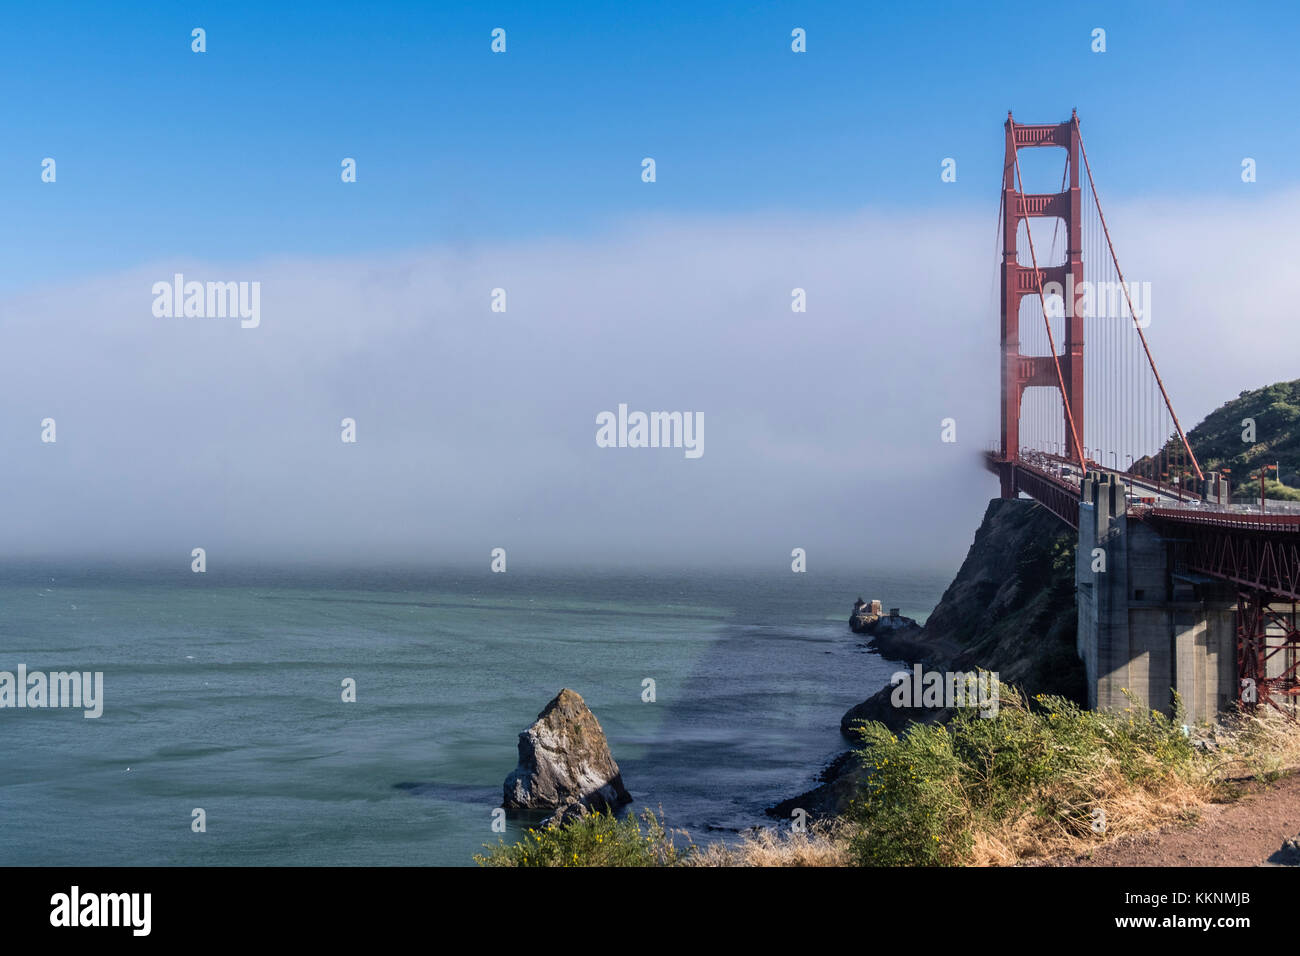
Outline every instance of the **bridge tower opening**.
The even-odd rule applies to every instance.
[[[1073,306],[1070,295],[1064,295],[1064,341],[1055,355],[1023,355],[1020,330],[1021,301],[1029,295],[1044,300],[1044,289],[1055,283],[1062,290],[1083,288],[1081,196],[1079,174],[1079,128],[1075,118],[1056,124],[1017,124],[1009,114],[1005,124],[1006,146],[1004,167],[1001,290],[1001,427],[999,472],[1002,498],[1015,498],[1018,492],[1014,469],[1021,452],[1020,423],[1026,389],[1042,387],[1056,389],[1061,396],[1064,440],[1061,457],[1083,464],[1084,407],[1083,318]],[[1019,172],[1018,149],[1051,147],[1066,150],[1066,188],[1060,193],[1026,193]],[[1066,252],[1064,263],[1051,267],[1030,254],[1030,265],[1022,265],[1016,244],[1022,221],[1026,223],[1025,233],[1032,245],[1031,219],[1057,217],[1065,224]]]

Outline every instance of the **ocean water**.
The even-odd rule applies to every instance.
[[[472,855],[499,837],[490,830],[504,779],[517,762],[516,737],[563,686],[580,692],[603,726],[633,799],[705,843],[766,822],[763,808],[810,787],[822,766],[843,748],[839,716],[886,681],[893,667],[862,648],[845,623],[858,594],[924,619],[951,577],[950,572],[873,571],[853,574],[557,572],[547,574],[389,571],[355,572],[258,569],[205,575],[142,568],[0,567],[0,671],[103,671],[104,715],[87,720],[79,710],[0,709],[0,865],[472,865]],[[206,833],[190,829],[195,807],[206,812]],[[345,678],[356,680],[356,703],[341,700]],[[656,701],[642,702],[644,679],[655,680]],[[511,821],[504,839],[512,840],[527,821]]]

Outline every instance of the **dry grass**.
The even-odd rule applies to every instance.
[[[804,833],[767,828],[750,831],[733,844],[693,845],[675,846],[675,836],[652,814],[620,820],[600,813],[561,828],[534,831],[521,843],[491,847],[476,859],[483,865],[542,866],[626,866],[795,867],[909,865],[1009,866],[1085,854],[1108,842],[1195,821],[1207,805],[1233,798],[1241,779],[1271,780],[1300,767],[1300,725],[1272,711],[1232,716],[1185,734],[1177,721],[1136,707],[1121,713],[1091,713],[1058,698],[1040,697],[1036,708],[1013,688],[1003,686],[1000,716],[987,720],[959,716],[946,726],[917,725],[900,737],[878,724],[865,728],[863,756],[875,770],[842,819],[812,824]]]
[[[1106,824],[1103,832],[1081,832],[1057,819],[1041,819],[1027,813],[975,830],[968,864],[978,866],[1005,866],[1033,860],[1085,853],[1115,839],[1154,832],[1172,824],[1193,824],[1207,805],[1235,797],[1236,791],[1228,783],[1245,779],[1273,780],[1300,767],[1300,725],[1269,709],[1253,714],[1236,714],[1215,725],[1199,728],[1192,738],[1205,754],[1182,773],[1159,775],[1137,787],[1131,778],[1111,768],[1087,787],[1093,798],[1086,807],[1067,808],[1077,810],[1101,808]]]
[[[1253,715],[1237,715],[1221,724],[1201,731],[1197,736],[1217,758],[1211,770],[1211,780],[1217,786],[1225,781],[1244,778],[1274,779],[1278,776],[1300,770],[1300,725],[1271,708],[1262,707]]]
[[[1191,735],[1198,756],[1188,763],[1166,764],[1158,757],[1126,753],[1124,765],[1104,755],[1085,772],[1057,774],[1045,783],[1022,811],[994,818],[975,813],[969,821],[970,842],[960,862],[971,866],[1006,866],[1086,853],[1116,839],[1155,832],[1172,824],[1193,824],[1207,805],[1234,796],[1230,782],[1244,778],[1271,779],[1300,768],[1300,725],[1273,711],[1260,711],[1254,715],[1232,715],[1219,724],[1199,728]],[[814,824],[804,833],[764,829],[745,834],[737,845],[711,845],[690,855],[684,863],[699,866],[851,866],[855,861],[850,841],[856,831],[851,823],[841,820]],[[1089,822],[1103,818],[1106,826],[1096,831]],[[1040,812],[1045,804],[1054,808],[1050,815]]]
[[[1220,724],[1190,730],[1174,719],[1136,704],[1121,712],[1090,712],[1064,699],[1041,695],[1031,701],[1012,687],[1001,685],[1001,710],[991,721],[961,711],[947,725],[915,725],[900,736],[877,724],[864,725],[862,757],[871,775],[850,816],[849,843],[854,862],[867,865],[1013,865],[1031,860],[1086,853],[1107,842],[1197,820],[1205,806],[1233,795],[1229,780],[1245,777],[1269,779],[1300,763],[1300,726],[1273,712],[1230,716]]]
[[[688,859],[687,865],[731,867],[830,867],[851,865],[851,859],[843,823],[814,823],[806,831],[797,833],[766,828],[745,833],[740,843],[732,846],[714,844],[700,850]]]
[[[1171,776],[1158,784],[1139,788],[1118,775],[1108,774],[1105,779],[1094,781],[1091,788],[1093,797],[1086,807],[1073,808],[1091,815],[1096,809],[1104,813],[1105,829],[1098,831],[1071,826],[1063,818],[1043,818],[1027,812],[986,826],[973,828],[971,852],[965,863],[975,866],[1011,866],[1032,859],[1081,854],[1111,840],[1154,831],[1176,822],[1193,823],[1202,808],[1212,798],[1213,788],[1208,785]]]

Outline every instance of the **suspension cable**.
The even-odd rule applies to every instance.
[[[1096,206],[1099,218],[1125,300],[1155,379],[1182,443],[1196,471],[1198,480],[1204,480],[1203,472],[1195,455],[1192,450],[1170,400],[1133,307],[1128,287],[1124,280],[1099,201],[1083,141],[1079,121],[1076,114],[1072,119],[1078,136],[1080,149],[1085,165],[1090,187]],[[1156,466],[1153,459],[1153,471]]]

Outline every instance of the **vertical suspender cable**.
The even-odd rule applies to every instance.
[[[1077,116],[1074,121],[1079,141],[1080,148],[1098,214],[1119,282],[1148,362],[1179,437],[1196,471],[1198,480],[1203,480],[1203,474],[1170,401],[1162,380],[1156,367],[1144,334],[1133,309],[1131,299],[1118,262],[1096,191]],[[1017,175],[1019,170],[1017,155]]]

